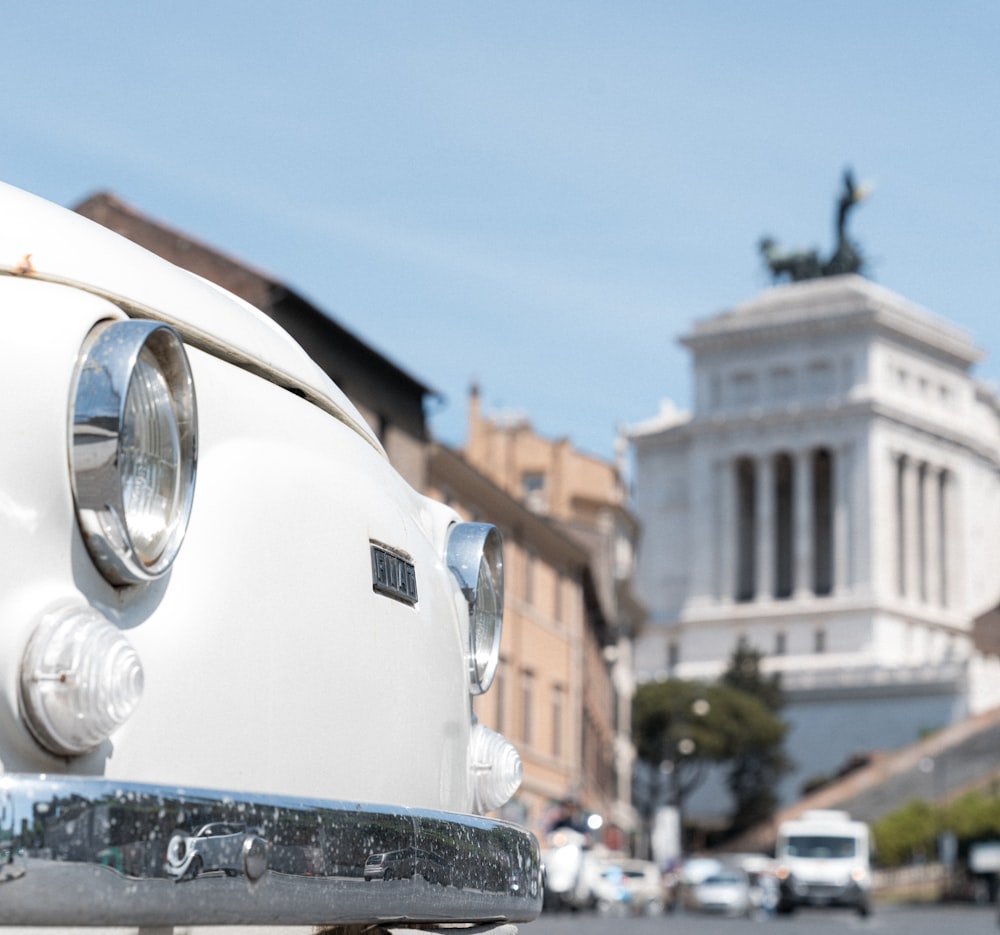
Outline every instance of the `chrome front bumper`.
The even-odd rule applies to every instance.
[[[529,921],[539,915],[542,900],[540,852],[534,836],[517,826],[476,816],[346,802],[309,800],[114,782],[97,778],[6,775],[0,779],[0,925],[171,926],[183,925],[262,924],[331,926],[356,923]],[[195,873],[178,879],[168,873],[167,846],[176,833],[192,836],[203,826],[218,822],[245,828],[240,860],[213,867],[209,850]],[[395,854],[400,874],[389,880],[364,881],[365,862],[372,854]]]

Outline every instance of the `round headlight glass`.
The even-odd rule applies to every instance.
[[[124,513],[132,544],[139,559],[147,567],[155,564],[170,543],[181,516],[178,506],[182,501],[180,487],[183,474],[183,461],[180,436],[169,385],[150,348],[146,345],[141,350],[131,377],[123,414],[121,442],[121,470]]]
[[[461,523],[452,528],[448,542],[448,565],[459,582],[469,607],[469,664],[471,693],[480,694],[488,690],[494,678],[498,664],[502,628],[504,585],[502,547],[502,539],[498,530],[493,525],[477,523]]]
[[[21,704],[27,725],[40,744],[57,755],[78,755],[97,747],[132,715],[141,697],[144,683],[142,666],[134,649],[123,633],[99,612],[87,606],[68,603],[54,608],[44,615],[29,640],[21,665]]]
[[[79,524],[92,557],[103,575],[116,585],[155,580],[168,570],[181,546],[191,509],[196,467],[196,407],[190,367],[180,337],[172,328],[150,321],[120,321],[100,324],[89,336],[83,349],[74,392],[70,453],[73,485]]]

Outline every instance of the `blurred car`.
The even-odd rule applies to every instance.
[[[749,878],[743,870],[737,867],[723,866],[709,874],[692,886],[689,892],[688,907],[697,911],[722,914],[732,916],[747,916],[752,910],[751,890]]]
[[[406,848],[401,850],[370,855],[366,861],[364,871],[365,882],[375,881],[408,880],[418,875],[428,882],[436,884],[448,885],[448,868],[441,858],[429,851],[416,848]]]
[[[390,463],[381,441],[346,395],[284,330],[244,301],[80,216],[12,187],[0,185],[0,297],[5,365],[0,372],[0,660],[0,800],[10,803],[0,831],[32,828],[22,841],[31,887],[4,886],[0,926],[111,927],[225,925],[339,926],[497,924],[532,920],[542,908],[539,842],[523,828],[485,816],[510,800],[521,780],[521,761],[511,743],[475,721],[472,699],[489,689],[498,662],[503,611],[503,546],[499,532],[413,490]],[[441,854],[454,887],[431,886],[419,875],[406,887],[360,887],[367,857],[409,848]],[[74,899],[45,899],[48,892],[73,892]]]
[[[598,912],[609,915],[660,915],[665,907],[662,876],[655,863],[642,860],[622,859],[604,862],[600,867],[592,888],[593,903]]]
[[[192,835],[181,833],[175,834],[168,843],[166,869],[168,874],[176,880],[194,879],[201,872],[222,871],[227,875],[236,875],[243,872],[243,850],[247,837],[246,825],[217,822],[204,825]]]

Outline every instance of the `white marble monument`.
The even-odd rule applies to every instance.
[[[694,356],[693,412],[680,413],[666,403],[658,416],[630,430],[635,460],[635,511],[643,525],[637,587],[649,610],[649,623],[634,652],[640,680],[671,676],[709,680],[719,676],[738,640],[745,639],[765,656],[765,670],[780,672],[788,698],[789,752],[797,767],[782,788],[782,799],[795,798],[804,779],[833,773],[853,754],[903,745],[931,730],[1000,703],[1000,664],[974,650],[970,635],[973,617],[996,605],[1000,594],[1000,400],[970,374],[980,354],[966,333],[858,275],[843,275],[774,287],[746,304],[698,322],[681,340]]]

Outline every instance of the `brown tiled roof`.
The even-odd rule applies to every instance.
[[[99,192],[80,203],[73,209],[78,213],[142,246],[170,262],[217,284],[263,310],[270,304],[272,291],[280,285],[275,279],[189,236],[151,219],[126,202],[109,192]]]
[[[345,363],[331,365],[329,352],[336,348],[336,354],[363,368],[377,368],[397,384],[422,397],[437,394],[331,318],[327,313],[294,291],[290,286],[255,268],[161,222],[154,220],[112,193],[99,191],[73,208],[78,213],[123,236],[174,264],[221,286],[272,317],[305,347],[338,383],[346,379]]]

